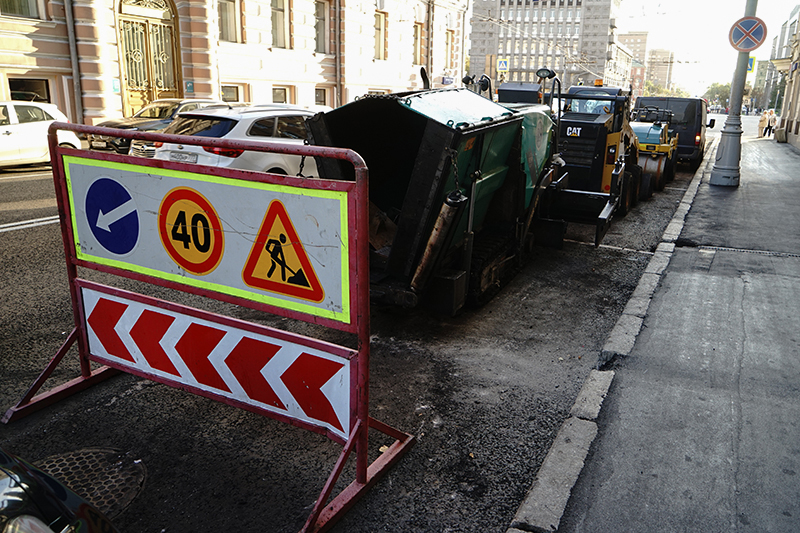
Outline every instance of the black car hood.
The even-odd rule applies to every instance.
[[[111,120],[98,124],[98,126],[122,129],[132,129],[150,131],[155,131],[163,129],[171,122],[171,118],[167,119],[156,119],[146,118],[129,117],[125,118]]]

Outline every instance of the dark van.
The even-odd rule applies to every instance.
[[[637,98],[635,109],[654,106],[663,109],[667,109],[673,112],[673,116],[669,129],[670,135],[678,133],[678,157],[695,165],[699,164],[704,155],[706,140],[706,128],[713,128],[715,124],[715,119],[708,120],[707,102],[700,98],[656,97],[643,97]]]

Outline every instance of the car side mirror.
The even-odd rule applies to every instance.
[[[713,129],[715,125],[715,119],[711,118],[707,126],[708,128],[712,128]]]

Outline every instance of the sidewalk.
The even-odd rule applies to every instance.
[[[615,377],[597,420],[599,430],[559,526],[558,532],[714,532],[721,531],[800,532],[800,151],[772,139],[743,138],[740,187],[736,188],[713,187],[703,178],[671,258],[651,302],[641,330],[629,355],[614,362]]]

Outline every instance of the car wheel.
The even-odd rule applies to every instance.
[[[276,167],[275,167],[265,171],[268,173],[283,175],[287,175],[286,171],[280,168]]]
[[[60,142],[59,147],[63,148],[76,149],[78,148],[69,143],[61,143]]]

